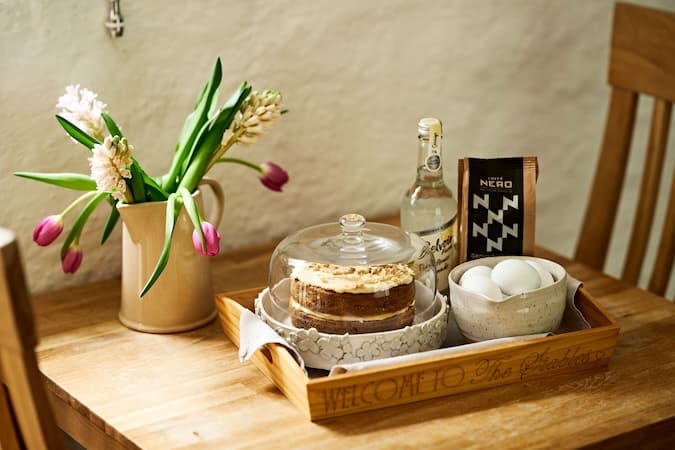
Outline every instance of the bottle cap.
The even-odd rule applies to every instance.
[[[442,124],[440,120],[436,118],[421,118],[418,123],[418,132],[420,136],[426,136],[437,135],[442,137]]]

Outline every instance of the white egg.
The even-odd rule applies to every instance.
[[[535,261],[531,260],[526,260],[525,262],[532,266],[538,272],[540,279],[540,288],[552,285],[555,282],[550,272],[543,268],[542,265]]]
[[[468,291],[486,296],[487,298],[498,300],[503,298],[502,293],[496,283],[494,283],[489,277],[478,275],[477,275],[462,279],[461,286]]]
[[[539,288],[541,283],[539,274],[536,269],[522,260],[508,259],[497,264],[493,269],[491,274],[491,278],[498,286],[505,295],[514,295],[519,294]]]
[[[474,276],[482,276],[490,278],[491,273],[492,269],[490,267],[482,265],[478,265],[469,269],[464,273],[460,279],[460,285],[462,285],[463,281],[468,278]]]

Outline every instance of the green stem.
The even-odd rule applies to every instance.
[[[95,192],[93,197],[84,207],[76,219],[62,246],[61,253],[61,257],[62,259],[73,242],[79,242],[80,235],[85,224],[92,212],[98,205],[102,199],[109,195],[107,192]]]
[[[94,196],[99,193],[96,191],[91,191],[86,193],[79,197],[68,206],[65,208],[61,214],[62,219],[65,216],[80,203],[85,200]]]
[[[240,126],[233,134],[228,140],[225,145],[221,145],[219,149],[215,153],[209,163],[205,172],[206,174],[216,163],[220,162],[221,157],[236,143],[238,139],[245,130],[244,126]]]
[[[261,173],[263,172],[262,168],[258,165],[245,160],[240,159],[236,158],[221,158],[217,160],[217,163],[233,163],[243,165],[255,170]]]
[[[166,182],[160,187],[166,192],[173,192],[178,184],[177,179],[180,171],[183,158],[178,157],[183,155],[176,153],[172,162],[172,165],[166,177]]]
[[[132,204],[135,203],[134,196],[132,190],[129,186],[129,182],[127,185],[127,190],[124,192],[123,197],[124,203],[128,204]]]

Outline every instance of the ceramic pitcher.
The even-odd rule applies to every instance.
[[[171,333],[190,330],[206,324],[216,316],[213,295],[209,257],[199,255],[195,250],[192,240],[193,225],[183,207],[178,218],[173,235],[170,255],[167,266],[152,288],[141,299],[138,295],[155,268],[163,247],[167,202],[149,202],[133,204],[117,204],[123,224],[122,296],[119,319],[127,328],[150,333]],[[213,210],[206,220],[218,227],[223,212],[224,196],[221,186],[213,180],[203,179],[201,184],[211,187],[215,198]],[[202,212],[204,211],[201,191],[197,190],[193,195]]]

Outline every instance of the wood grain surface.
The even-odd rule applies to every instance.
[[[224,336],[218,322],[188,333],[173,335],[150,335],[127,330],[116,320],[121,284],[116,280],[96,283],[37,296],[33,299],[40,341],[38,355],[60,426],[88,448],[307,448],[439,447],[510,448],[575,447],[589,445],[618,447],[638,441],[643,445],[664,446],[674,442],[675,412],[675,305],[660,297],[598,273],[578,263],[571,263],[539,248],[538,255],[560,260],[619,322],[622,330],[609,369],[561,376],[351,415],[312,424],[252,363],[239,363],[236,346]],[[227,254],[213,260],[214,287],[220,292],[266,285],[269,258],[275,243]]]

